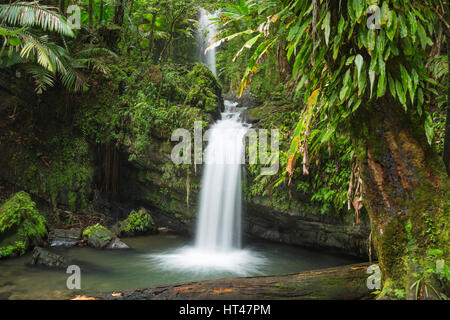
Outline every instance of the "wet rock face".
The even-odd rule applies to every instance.
[[[34,247],[31,263],[33,265],[40,265],[49,267],[54,268],[67,268],[70,264],[71,260],[68,258],[58,254],[51,252],[40,247]]]
[[[309,248],[321,250],[329,252],[348,255],[363,258],[367,258],[369,254],[369,242],[370,228],[363,224],[353,226],[340,224],[335,221],[329,221],[325,218],[320,220],[313,216],[309,216],[291,215],[288,213],[279,212],[271,208],[258,205],[248,205],[247,212],[244,216],[244,229],[247,236],[259,238]],[[374,259],[375,250],[371,250]]]
[[[78,242],[81,238],[81,231],[77,230],[73,230],[55,229],[50,235],[49,239],[50,241],[50,246],[52,247],[56,247],[60,246],[67,247],[76,246]]]

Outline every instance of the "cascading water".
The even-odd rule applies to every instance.
[[[225,111],[222,115],[222,119],[212,126],[208,134],[208,143],[205,153],[205,160],[200,197],[195,246],[187,246],[169,254],[154,255],[163,268],[182,272],[191,271],[200,271],[204,272],[225,271],[241,275],[246,275],[257,272],[259,266],[265,263],[265,259],[248,250],[241,249],[241,209],[242,205],[241,192],[241,169],[245,148],[244,138],[249,126],[240,120],[240,111],[236,108],[236,104],[225,100]]]
[[[206,165],[202,180],[202,187],[200,195],[200,205],[196,241],[196,247],[203,250],[226,251],[241,248],[241,166],[244,153],[244,137],[247,131],[247,126],[240,121],[240,114],[236,109],[236,105],[229,101],[225,101],[225,111],[222,115],[222,120],[218,122],[211,128],[205,161]]]
[[[218,17],[217,12],[211,13],[201,7],[200,12],[200,18],[198,23],[197,38],[199,50],[198,56],[200,61],[206,64],[212,72],[216,75],[216,52],[215,48],[210,50],[205,53],[206,48],[207,48],[213,43],[213,39],[217,32],[217,27],[215,23],[210,20]]]
[[[171,253],[153,255],[159,262],[163,268],[181,271],[209,271],[220,270],[242,275],[256,272],[259,265],[263,264],[265,260],[251,251],[241,249],[241,209],[242,205],[241,192],[241,169],[245,148],[244,138],[249,126],[240,120],[240,111],[236,108],[237,104],[229,101],[225,101],[225,110],[222,114],[222,119],[212,126],[209,132],[208,145],[205,151],[205,162],[200,197],[195,246],[185,247]],[[198,35],[201,61],[205,62],[214,74],[216,74],[216,67],[215,50],[210,50],[205,54],[205,50],[209,45],[216,32],[215,24],[209,20],[216,17],[217,13],[211,14],[201,8]]]

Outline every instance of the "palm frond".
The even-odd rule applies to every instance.
[[[48,88],[54,85],[55,79],[53,75],[46,69],[41,66],[33,64],[27,64],[24,68],[27,73],[31,74],[34,80],[35,84],[35,89],[36,93],[40,94]]]
[[[67,21],[66,18],[56,12],[56,8],[49,6],[40,5],[36,2],[19,2],[12,4],[4,4],[0,5],[0,23],[12,26],[33,27],[37,27],[45,31],[56,32],[65,36],[74,37],[74,33],[70,25]]]

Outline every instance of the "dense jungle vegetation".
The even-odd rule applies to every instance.
[[[429,297],[448,299],[450,278],[450,108],[448,103],[449,7],[447,1],[367,0],[226,0],[217,2],[186,0],[112,0],[4,1],[0,2],[0,204],[0,258],[23,254],[43,239],[51,228],[87,227],[95,224],[112,225],[120,220],[126,233],[152,229],[160,211],[182,224],[189,224],[195,218],[200,169],[195,165],[176,165],[170,162],[171,134],[177,128],[193,128],[195,120],[203,120],[204,129],[219,117],[225,95],[250,104],[247,116],[257,128],[280,129],[280,171],[272,176],[258,175],[263,164],[246,166],[245,198],[248,203],[295,215],[312,215],[347,225],[366,225],[369,230],[369,251],[373,244],[382,274],[382,289],[377,292],[377,298],[410,299]],[[209,49],[217,48],[217,77],[198,61],[196,38],[198,12],[201,7],[221,13],[215,21],[219,31]],[[148,207],[152,216],[145,212],[136,214],[137,205]],[[75,27],[78,12],[80,25]]]

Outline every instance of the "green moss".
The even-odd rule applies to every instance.
[[[38,211],[35,204],[26,192],[19,192],[14,195],[0,207],[0,258],[7,257],[13,255],[22,255],[29,247],[37,245],[43,241],[47,235],[46,220]]]
[[[86,228],[83,232],[83,237],[88,238],[89,238],[97,234],[101,235],[101,238],[106,240],[107,238],[111,238],[113,235],[111,231],[105,227],[99,224],[97,224]]]
[[[89,146],[85,139],[79,138],[74,139],[63,133],[61,132],[49,138],[44,148],[43,152],[35,153],[33,145],[26,145],[20,146],[12,145],[6,149],[11,159],[7,165],[11,168],[16,168],[8,171],[9,176],[8,179],[28,192],[48,201],[55,208],[62,205],[67,207],[72,211],[84,210],[89,203],[88,199],[92,190],[92,185],[94,172],[92,156],[89,150]]]
[[[83,232],[83,239],[92,247],[100,249],[101,248],[105,248],[115,237],[114,233],[105,227],[99,224],[97,224],[86,228]]]
[[[190,89],[184,102],[185,106],[199,108],[215,116],[219,116],[222,106],[222,99],[221,97],[222,89],[216,78],[208,68],[201,64],[197,64],[187,76],[187,82]]]
[[[74,192],[69,192],[68,194],[68,198],[69,208],[73,211],[77,210],[76,209],[77,194]]]

